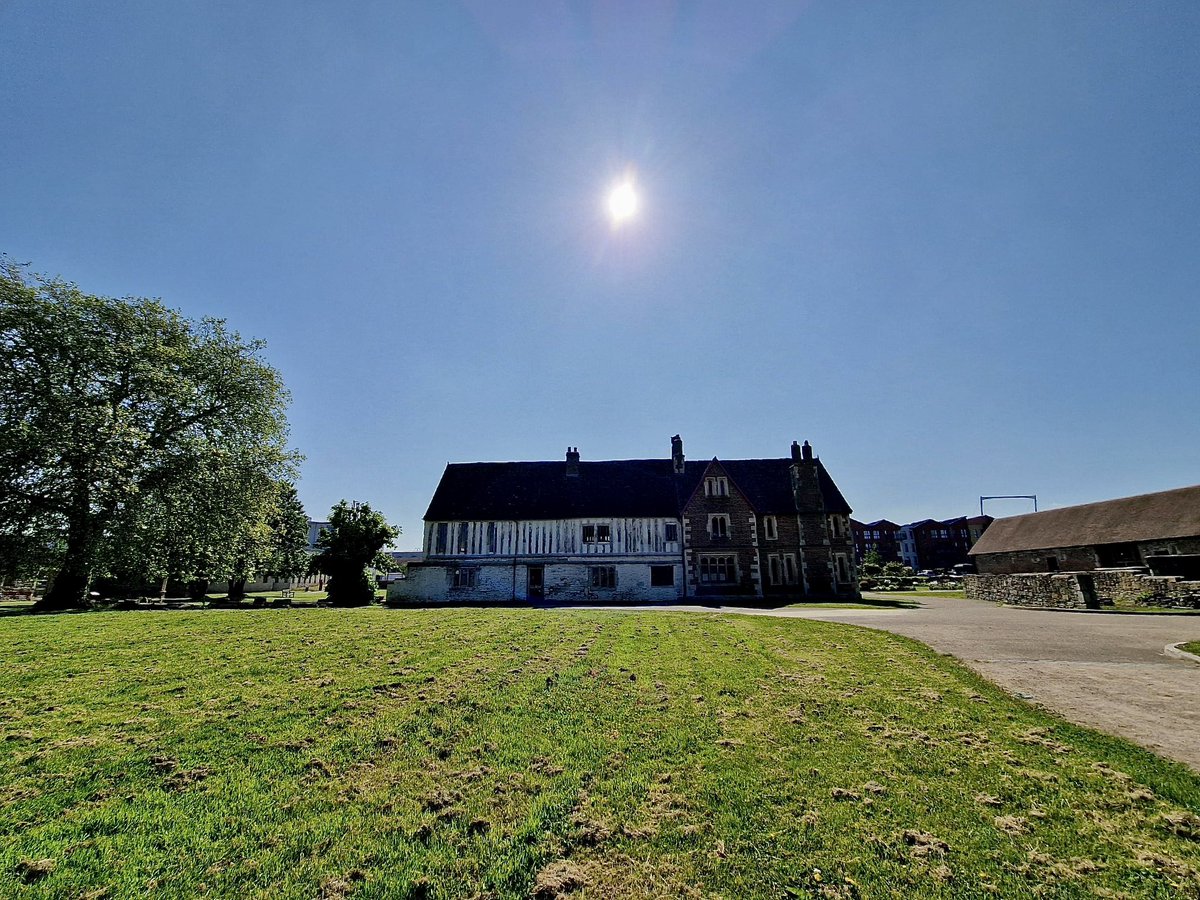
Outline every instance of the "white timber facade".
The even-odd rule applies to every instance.
[[[390,586],[389,599],[429,601],[530,601],[562,599],[625,600],[672,600],[679,597],[683,578],[683,554],[680,519],[665,517],[583,517],[547,520],[426,521],[422,545],[427,565],[410,565],[407,578]]]

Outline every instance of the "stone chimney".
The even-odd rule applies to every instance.
[[[570,477],[579,477],[579,466],[580,456],[577,448],[568,447],[566,453],[566,475]]]
[[[802,447],[794,440],[791,445],[791,458],[793,462],[799,462],[804,461],[811,462],[814,458],[811,445],[806,439]]]
[[[684,471],[684,460],[683,443],[681,437],[677,434],[671,438],[673,469],[676,474],[682,474]]]

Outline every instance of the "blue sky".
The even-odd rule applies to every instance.
[[[446,461],[553,459],[577,444],[584,459],[666,456],[677,431],[690,458],[784,456],[792,439],[811,440],[860,518],[905,521],[972,513],[981,494],[1037,493],[1044,508],[1200,483],[1200,5],[1193,3],[737,3],[55,2],[0,0],[0,251],[101,294],[156,296],[194,316],[222,315],[244,334],[263,338],[292,392],[292,441],[305,455],[300,493],[315,518],[341,497],[368,500],[405,529],[399,547],[418,546],[421,517]],[[604,215],[604,189],[625,170],[635,171],[643,202],[638,218],[615,231]],[[1024,512],[1025,504],[994,505],[994,514]]]

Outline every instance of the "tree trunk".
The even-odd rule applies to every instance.
[[[85,526],[77,529],[68,539],[67,552],[60,570],[53,580],[51,587],[35,607],[35,611],[55,611],[85,609],[90,605],[87,591],[91,578],[89,530]]]
[[[199,602],[203,602],[206,598],[209,582],[207,578],[198,578],[192,580],[188,585],[189,596],[192,601]]]
[[[246,578],[233,578],[228,583],[228,596],[230,600],[240,601],[244,599],[245,595]]]
[[[93,538],[95,530],[91,513],[90,486],[86,481],[78,480],[73,494],[68,523],[66,554],[60,570],[46,594],[35,606],[35,611],[57,611],[87,608],[90,604],[87,590],[90,583],[92,558],[94,553]]]
[[[69,572],[65,566],[54,579],[50,590],[34,605],[35,612],[85,609],[88,605],[87,589],[90,581],[88,573]]]

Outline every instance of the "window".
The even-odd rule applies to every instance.
[[[764,535],[767,540],[774,540],[778,538],[777,521],[775,516],[766,516],[764,519]]]
[[[729,534],[729,517],[726,515],[709,515],[709,529],[710,537],[717,538],[728,538]]]
[[[459,524],[458,530],[457,551],[458,554],[464,554],[468,552],[468,540],[469,528],[468,523],[464,522]]]
[[[728,482],[726,477],[709,477],[705,479],[705,495],[712,497],[728,497]]]
[[[589,579],[591,588],[614,588],[616,584],[615,566],[594,566],[589,568]]]
[[[488,522],[486,532],[486,547],[488,553],[497,553],[497,524],[494,522]]]
[[[845,554],[838,554],[834,556],[837,581],[840,583],[846,583],[850,581],[849,568]]]
[[[650,585],[654,587],[674,586],[674,566],[668,565],[661,565],[657,566],[650,566]]]
[[[582,540],[584,544],[592,544],[596,543],[607,544],[611,543],[611,525],[605,525],[589,524],[582,526]]]
[[[708,555],[699,557],[699,572],[701,584],[733,584],[736,580],[736,564],[735,557],[731,555],[714,556]]]
[[[448,523],[438,523],[436,531],[435,552],[436,555],[443,555],[446,553],[448,538]]]
[[[1059,570],[1059,561],[1057,556],[1046,557],[1046,567],[1048,572],[1055,572]]]
[[[769,583],[774,586],[782,584],[782,573],[781,560],[778,555],[770,555],[768,558],[768,563]]]
[[[678,542],[678,523],[672,522],[665,523],[665,542]]]
[[[453,570],[452,575],[452,588],[472,588],[476,586],[477,572],[476,568],[459,567]]]
[[[786,554],[783,559],[785,582],[788,584],[796,584],[799,582],[796,558],[795,554]]]

